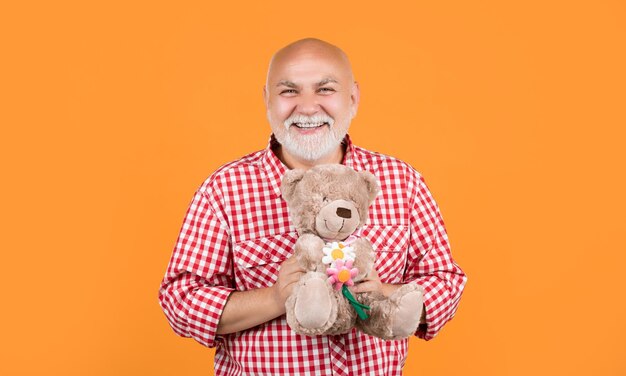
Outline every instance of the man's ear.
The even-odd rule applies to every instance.
[[[268,101],[267,103],[268,97],[266,87],[266,85],[264,85],[263,88],[263,100],[266,108],[267,110],[268,105]]]
[[[281,187],[281,191],[283,198],[287,201],[291,200],[295,192],[296,185],[301,181],[305,173],[305,170],[299,169],[294,169],[286,172],[282,179]]]
[[[356,116],[360,99],[360,90],[358,82],[354,81],[351,92],[351,118],[353,118]]]
[[[369,202],[371,203],[374,201],[380,190],[380,188],[377,179],[374,175],[369,172],[365,171],[360,171],[358,173],[364,184],[367,189]]]

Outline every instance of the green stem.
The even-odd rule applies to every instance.
[[[347,298],[350,303],[354,308],[356,310],[357,314],[360,319],[364,320],[368,318],[368,316],[365,312],[364,309],[369,310],[370,308],[369,306],[362,304],[356,300],[352,294],[350,292],[346,285],[343,285],[342,291],[343,295]]]

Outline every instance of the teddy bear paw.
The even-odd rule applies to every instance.
[[[310,279],[303,284],[299,289],[296,296],[296,300],[294,310],[295,318],[299,325],[306,329],[320,329],[327,326],[332,315],[332,302],[327,281],[322,279]]]
[[[413,334],[417,329],[423,309],[423,290],[417,286],[405,285],[404,288],[411,289],[407,293],[405,290],[403,295],[399,296],[397,301],[398,309],[395,315],[392,326],[393,338],[406,338]],[[402,293],[402,291],[398,291],[398,293]]]

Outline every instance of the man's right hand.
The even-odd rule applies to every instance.
[[[299,265],[296,257],[292,255],[292,256],[284,261],[280,266],[277,280],[273,286],[272,285],[273,294],[277,304],[284,310],[285,308],[285,302],[290,295],[295,285],[306,271],[306,270]]]
[[[242,331],[263,323],[285,314],[285,301],[291,293],[293,288],[305,271],[298,263],[295,257],[292,256],[280,265],[277,281],[271,287],[232,292],[223,310],[217,330],[217,334],[227,334]]]

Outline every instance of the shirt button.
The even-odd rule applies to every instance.
[[[266,260],[270,260],[271,258],[271,254],[268,252],[267,251],[264,255],[264,259]]]

